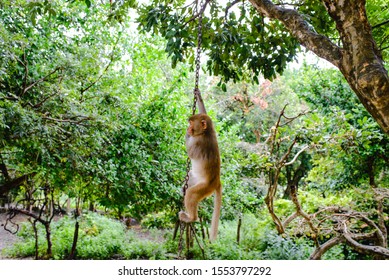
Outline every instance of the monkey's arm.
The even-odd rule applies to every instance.
[[[195,93],[197,96],[197,104],[199,111],[200,114],[207,114],[206,111],[204,103],[199,90],[196,90]]]

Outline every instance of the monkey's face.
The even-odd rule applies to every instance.
[[[190,120],[189,121],[189,125],[187,131],[187,132],[190,136],[194,136],[199,132],[199,128],[197,124],[198,122]]]
[[[193,121],[189,121],[189,125],[187,129],[187,131],[188,135],[193,136],[194,130]]]

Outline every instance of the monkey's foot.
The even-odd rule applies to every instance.
[[[186,212],[182,211],[180,212],[179,213],[179,219],[184,222],[187,223],[194,222],[194,220],[190,218],[188,214]]]

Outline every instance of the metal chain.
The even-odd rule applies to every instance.
[[[200,59],[202,39],[202,18],[206,3],[201,0],[200,3],[200,10],[198,14],[199,15],[198,20],[198,29],[197,44],[195,64],[196,65],[195,72],[195,85],[193,94],[194,96],[193,101],[192,112],[193,116],[196,112],[196,106],[198,98],[200,94],[199,87],[200,65]],[[183,239],[184,229],[189,226],[195,235],[196,234],[192,227],[192,225],[181,222],[180,225],[180,238],[178,244],[178,256],[179,258],[183,249]],[[186,175],[183,188],[183,197],[185,197],[188,187],[189,176],[191,164],[190,158],[188,156],[186,164]],[[201,248],[199,242],[196,235],[196,240]],[[203,254],[204,256],[204,251]]]
[[[202,27],[203,14],[205,7],[205,3],[202,1],[200,1],[200,8],[198,20],[198,25],[197,30],[198,28],[197,39],[197,45],[195,63],[196,66],[195,71],[195,78],[194,97],[194,101],[192,109],[192,115],[194,115],[196,110],[196,106],[198,93],[200,93],[199,89],[200,69],[201,46],[202,44],[202,37],[203,25]]]
[[[192,109],[192,114],[193,116],[196,112],[196,106],[199,94],[200,94],[199,86],[200,72],[200,57],[201,53],[202,37],[202,24],[203,14],[205,6],[206,2],[205,4],[202,0],[200,2],[200,8],[198,20],[198,26],[197,43],[196,56],[195,63],[196,67],[195,72],[195,85],[193,95],[194,95]],[[186,172],[185,183],[183,189],[183,195],[185,196],[188,185],[190,166],[191,162],[189,157],[187,158],[186,167]]]
[[[179,257],[180,259],[181,255],[183,248],[183,236],[186,225],[182,222],[181,221],[179,226],[180,228],[180,236],[178,244],[178,259]]]
[[[196,65],[196,69],[195,86],[195,90],[198,89],[199,85],[199,81],[200,65],[200,59],[202,40],[202,26],[203,14],[205,6],[205,2],[204,4],[203,1],[200,1],[200,8],[198,21],[198,25],[197,44],[196,59],[195,61]]]

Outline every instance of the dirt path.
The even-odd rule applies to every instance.
[[[6,223],[6,214],[4,213],[0,213],[0,260],[3,259],[7,259],[7,258],[3,253],[3,249],[6,248],[11,247],[17,240],[18,242],[18,237],[15,235],[5,230],[3,225]],[[17,217],[13,220],[19,223],[27,220],[21,215],[19,216],[21,217]]]

